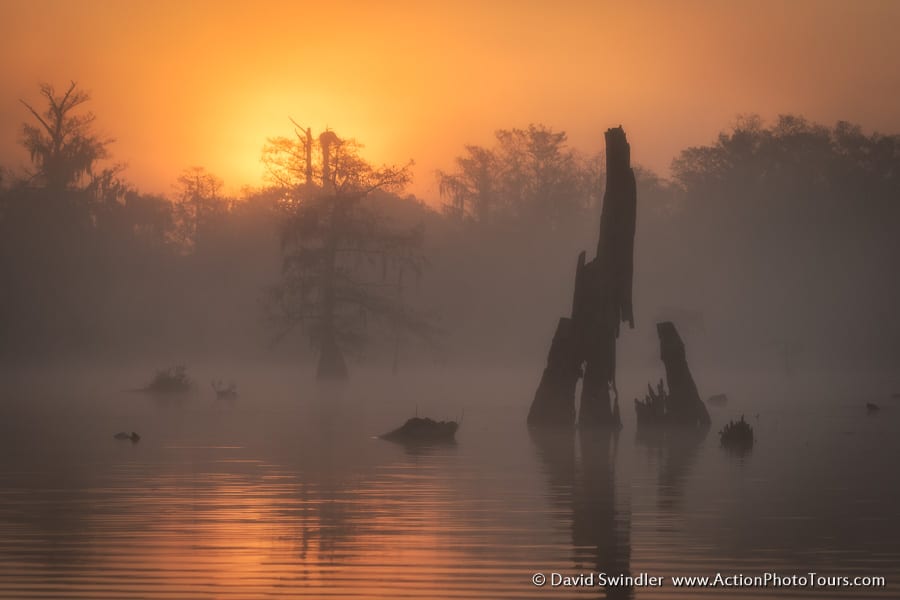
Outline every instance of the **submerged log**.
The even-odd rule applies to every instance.
[[[667,321],[656,324],[660,343],[660,353],[665,369],[668,390],[661,379],[655,391],[648,385],[648,394],[643,401],[635,400],[635,404],[638,426],[665,426],[672,425],[690,428],[709,428],[710,418],[706,407],[700,398],[697,388],[687,364],[685,347],[673,323]]]
[[[602,208],[597,254],[593,260],[586,262],[584,251],[578,257],[571,319],[560,319],[541,381],[529,412],[528,421],[529,425],[575,425],[574,393],[578,378],[584,376],[578,421],[580,427],[621,427],[615,382],[616,360],[616,343],[620,322],[627,322],[634,328],[632,301],[633,251],[636,217],[636,190],[634,173],[630,165],[630,149],[623,128],[610,128],[605,134],[607,153],[607,179]]]
[[[458,423],[454,421],[438,421],[428,418],[412,417],[404,425],[398,428],[380,436],[383,439],[403,443],[445,443],[455,441],[455,434],[458,428]]]

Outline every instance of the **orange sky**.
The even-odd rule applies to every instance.
[[[230,190],[261,181],[260,149],[267,137],[292,133],[288,115],[318,131],[327,126],[366,144],[365,156],[376,162],[417,161],[412,192],[436,201],[435,168],[448,167],[465,143],[490,143],[493,130],[541,122],[568,132],[573,146],[590,151],[600,150],[603,130],[622,123],[631,139],[635,161],[663,172],[681,147],[709,142],[740,113],[757,112],[768,118],[792,111],[829,124],[843,118],[883,132],[900,133],[900,1],[860,1],[580,2],[559,0],[542,2],[205,2],[0,1],[0,165],[15,169],[28,161],[17,143],[26,114],[18,99],[37,101],[37,83],[44,80],[62,87],[72,78],[91,91],[99,130],[118,139],[111,149],[116,159],[129,163],[128,178],[147,191],[167,192],[183,167],[200,164],[222,177]]]

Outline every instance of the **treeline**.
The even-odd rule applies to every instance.
[[[693,341],[691,354],[721,364],[782,370],[819,365],[890,365],[900,359],[900,279],[895,274],[900,266],[900,136],[865,132],[845,121],[829,127],[785,114],[769,125],[756,116],[740,118],[711,144],[684,149],[673,159],[670,179],[637,167],[638,203],[635,274],[635,300],[640,342],[631,362],[656,363],[653,321],[674,319]],[[603,187],[602,161],[566,150],[564,134],[533,125],[527,130],[499,131],[494,147],[466,147],[453,170],[439,174],[446,216],[459,222],[465,240],[451,270],[465,282],[482,273],[474,288],[480,289],[479,304],[445,308],[474,311],[477,326],[499,332],[508,345],[497,354],[545,350],[527,331],[542,327],[548,340],[554,323],[545,315],[548,303],[564,314],[570,301],[574,257],[580,249],[590,250],[596,245],[598,208]],[[639,162],[640,148],[632,149]]]
[[[4,172],[0,185],[0,351],[8,361],[79,356],[181,358],[195,356],[282,357],[291,361],[329,343],[364,361],[381,364],[428,360],[501,364],[542,357],[557,315],[567,310],[576,253],[595,247],[604,176],[599,153],[587,157],[568,148],[566,134],[541,125],[499,131],[491,147],[467,146],[449,169],[438,173],[441,206],[437,209],[402,193],[408,170],[375,168],[361,160],[353,144],[296,127],[294,137],[272,139],[264,150],[271,185],[233,197],[224,196],[220,179],[200,168],[186,168],[168,197],[142,193],[123,179],[121,169],[110,163],[111,141],[95,136],[85,94],[73,85],[65,93],[42,87],[43,108],[28,107],[21,140],[33,160],[29,173]],[[638,168],[638,229],[636,245],[635,306],[639,333],[660,317],[680,320],[694,344],[691,355],[766,366],[771,356],[790,346],[811,365],[827,360],[896,361],[900,356],[897,266],[900,224],[900,136],[871,134],[843,122],[831,128],[786,115],[768,126],[756,118],[740,120],[710,145],[683,150],[673,161],[671,180]],[[652,333],[635,359],[654,361]]]
[[[712,321],[738,343],[759,343],[773,354],[796,354],[800,363],[827,363],[831,365],[895,365],[900,355],[900,280],[897,276],[900,252],[900,135],[865,134],[860,127],[842,121],[830,128],[789,114],[766,126],[757,116],[742,119],[712,145],[686,149],[673,162],[672,171],[678,199],[670,226],[682,243],[669,257],[689,265],[694,259],[704,268],[700,275],[687,271],[683,283],[701,290]]]

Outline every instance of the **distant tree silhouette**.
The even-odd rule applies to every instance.
[[[597,204],[601,167],[599,161],[585,159],[566,147],[567,135],[542,125],[531,125],[526,129],[498,130],[495,134],[497,142],[493,148],[465,145],[465,154],[457,158],[455,171],[438,171],[439,192],[446,199],[445,212],[455,217],[482,222],[510,219],[516,219],[554,228],[584,215],[586,209]]]
[[[440,196],[449,199],[445,206],[445,213],[459,219],[471,218],[478,221],[486,221],[496,212],[500,194],[497,160],[493,152],[480,146],[465,145],[466,154],[456,159],[457,170],[453,172],[438,171]]]
[[[187,248],[197,249],[206,230],[214,220],[222,216],[227,208],[226,201],[222,196],[223,181],[202,167],[194,166],[184,170],[177,180],[176,186],[175,215],[178,222],[179,241]]]
[[[870,218],[880,222],[891,210],[895,216],[900,206],[900,135],[865,135],[858,126],[841,121],[831,129],[794,115],[782,115],[768,128],[756,115],[740,118],[730,131],[721,133],[713,145],[685,149],[672,163],[673,176],[684,191],[685,210],[705,213],[706,218],[777,228],[779,233],[794,238],[823,233],[848,233],[848,227],[858,227]]]
[[[32,176],[50,189],[61,190],[76,184],[85,176],[90,176],[95,162],[108,156],[107,146],[112,140],[102,138],[93,131],[94,116],[90,111],[77,114],[77,109],[91,98],[86,91],[77,89],[77,84],[73,81],[64,93],[58,94],[51,84],[42,84],[39,89],[46,102],[46,109],[40,111],[24,100],[20,100],[37,122],[23,124],[23,144],[28,150],[36,169]]]
[[[824,354],[853,346],[853,354],[881,361],[887,347],[895,354],[900,328],[890,316],[900,298],[900,285],[894,274],[900,266],[900,161],[900,136],[863,132],[860,127],[842,121],[830,127],[793,115],[782,115],[769,124],[754,116],[742,117],[711,144],[683,150],[672,163],[672,173],[679,190],[678,206],[659,238],[670,250],[657,262],[693,264],[691,274],[700,293],[743,318],[733,318],[727,335],[751,340],[771,354],[771,348],[796,339]],[[840,343],[833,337],[840,330]]]
[[[420,274],[424,261],[420,251],[423,237],[421,228],[393,228],[371,200],[375,192],[401,189],[409,180],[409,166],[374,167],[360,157],[358,144],[352,140],[340,139],[333,131],[325,131],[314,142],[309,129],[297,128],[296,139],[277,138],[270,141],[263,153],[264,161],[282,196],[283,225],[282,236],[283,260],[282,281],[270,290],[268,306],[270,315],[282,336],[298,326],[303,328],[320,350],[317,377],[321,379],[345,379],[348,374],[343,348],[363,340],[369,317],[381,318],[394,328],[405,327],[424,330],[428,325],[400,303],[404,271]]]
[[[295,137],[291,138],[282,136],[270,138],[264,147],[262,153],[262,161],[266,169],[267,176],[275,187],[286,188],[295,188],[299,185],[311,186],[315,184],[314,177],[321,181],[322,173],[316,169],[321,165],[321,161],[314,161],[313,157],[316,142],[313,138],[311,127],[303,128],[291,119],[295,127]]]

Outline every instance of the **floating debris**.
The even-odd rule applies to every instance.
[[[138,442],[141,438],[141,436],[135,432],[132,431],[131,433],[122,432],[116,433],[113,437],[118,440],[129,440],[133,443]]]
[[[459,425],[454,421],[438,421],[428,418],[412,417],[403,426],[380,436],[382,439],[404,443],[439,442],[455,442],[455,434]]]
[[[876,412],[880,410],[880,406],[876,404],[869,402],[867,403],[866,404],[866,408],[868,413],[872,413]]]

